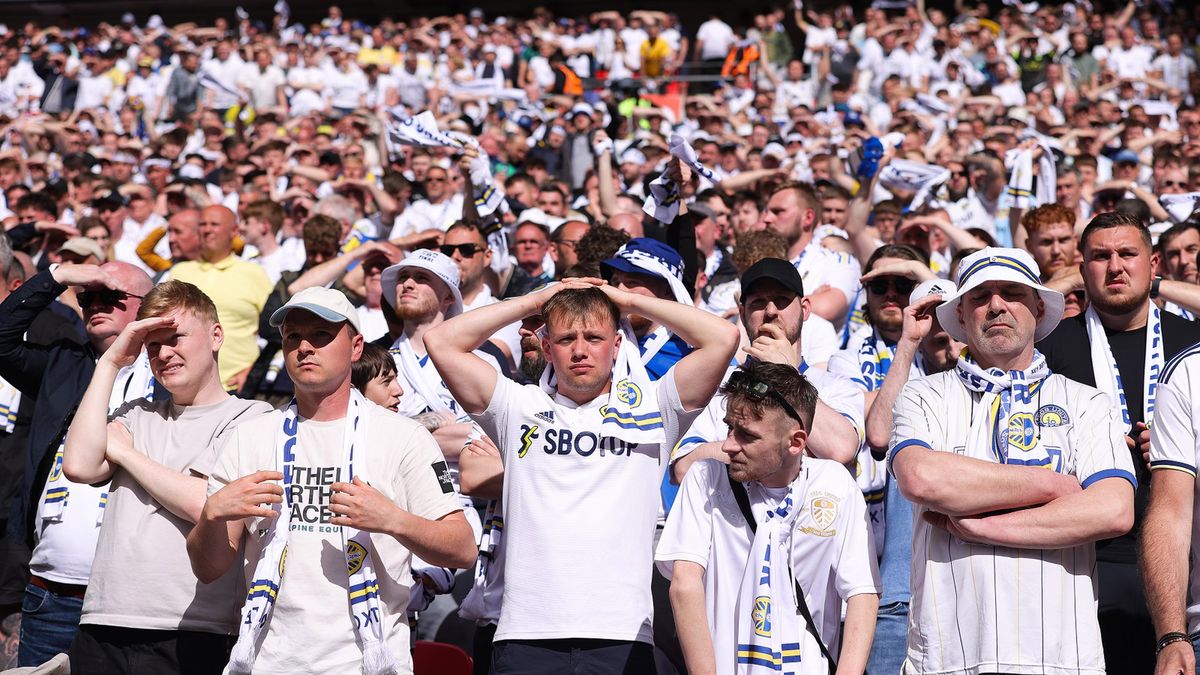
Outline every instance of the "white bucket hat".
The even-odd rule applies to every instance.
[[[966,335],[957,315],[958,304],[963,296],[979,285],[992,281],[1002,281],[1019,283],[1035,289],[1045,306],[1044,315],[1037,321],[1034,340],[1039,341],[1048,336],[1058,324],[1062,316],[1064,307],[1064,296],[1059,292],[1046,287],[1040,283],[1040,271],[1032,257],[1024,249],[987,247],[963,259],[959,268],[957,292],[936,308],[937,315],[943,329],[952,337],[961,342],[966,342]]]
[[[453,297],[453,304],[445,311],[445,318],[449,319],[462,313],[463,303],[459,287],[460,279],[460,271],[452,259],[438,251],[430,249],[421,249],[411,253],[398,263],[387,268],[382,273],[381,281],[382,289],[382,299],[391,307],[395,307],[395,296],[399,271],[406,267],[418,267],[430,271],[446,285]]]

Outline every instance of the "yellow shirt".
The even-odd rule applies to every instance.
[[[665,68],[671,53],[669,44],[663,38],[659,37],[652,43],[649,39],[642,43],[640,50],[642,65],[642,74],[647,77],[659,77],[665,74]]]
[[[233,388],[235,376],[252,365],[258,356],[257,336],[260,316],[272,288],[269,278],[260,266],[231,255],[215,264],[201,260],[181,262],[171,267],[170,278],[196,285],[214,301],[224,333],[224,341],[218,360],[220,376],[226,388]]]

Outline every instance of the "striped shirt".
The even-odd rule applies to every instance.
[[[1006,548],[965,542],[928,523],[922,516],[930,509],[914,503],[913,514],[912,598],[905,673],[1040,673],[1058,675],[1105,672],[1097,612],[1094,543],[1054,550]],[[1103,478],[1120,477],[1135,483],[1132,461],[1124,441],[1121,419],[1107,394],[1057,375],[1050,375],[1037,392],[1035,420],[1037,437],[1033,446],[1016,460],[1027,465],[1045,462],[1050,469],[1077,477],[1084,489]],[[915,445],[994,462],[988,408],[993,396],[968,391],[954,370],[908,382],[895,406],[893,434],[888,457],[889,471],[898,453]]]

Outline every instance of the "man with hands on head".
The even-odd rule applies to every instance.
[[[36,666],[69,649],[78,625],[102,519],[100,496],[107,487],[75,484],[62,474],[62,455],[66,431],[95,370],[97,358],[109,349],[126,325],[135,318],[142,299],[153,287],[146,273],[129,264],[114,262],[103,265],[57,265],[28,279],[0,304],[0,375],[33,401],[32,419],[21,484],[10,522],[31,547],[30,582],[26,589],[26,603],[37,610],[24,612],[18,661],[21,666]],[[87,345],[64,341],[48,346],[31,345],[25,337],[36,317],[69,287],[75,287],[83,314]],[[110,413],[127,401],[152,394],[153,380],[148,362],[144,356],[133,365],[120,371],[106,410]]]
[[[1133,523],[1134,470],[1116,408],[1105,393],[1051,372],[1033,342],[1053,330],[1062,314],[1063,295],[1042,285],[1033,259],[1020,249],[986,248],[963,259],[959,274],[960,289],[936,310],[943,329],[969,346],[951,371],[909,381],[896,401],[888,467],[900,490],[918,509],[913,524],[912,600],[905,672],[1000,672],[1032,668],[1067,673],[1091,673],[1104,671],[1095,589],[1095,541],[1124,534]]]
[[[137,320],[128,324],[100,359],[68,432],[63,459],[63,473],[74,482],[93,484],[112,480],[107,493],[99,496],[104,518],[97,542],[92,582],[85,597],[80,630],[70,648],[73,673],[144,672],[221,672],[229,651],[238,582],[232,573],[203,586],[191,572],[184,539],[204,506],[206,480],[221,442],[233,427],[270,410],[268,404],[231,397],[223,388],[216,360],[224,336],[213,302],[194,285],[174,280],[158,285],[142,299]],[[161,400],[138,399],[119,408],[109,422],[109,401],[120,372],[140,359],[144,349],[155,378],[171,395]]]
[[[682,303],[628,292],[591,278],[554,284],[532,294],[483,307],[448,320],[427,333],[426,348],[454,397],[496,443],[504,465],[504,599],[491,664],[494,673],[559,673],[580,663],[595,673],[656,672],[652,641],[651,563],[663,474],[671,447],[714,393],[737,344],[737,330],[720,318]],[[541,343],[548,363],[543,385],[518,386],[472,353],[476,345],[499,328],[539,313],[546,323]],[[694,347],[655,383],[644,368],[631,329],[620,317],[633,313],[661,324]],[[546,509],[546,504],[571,505]]]
[[[247,562],[247,588],[237,643],[227,672],[321,673],[361,671],[374,675],[411,669],[407,616],[411,556],[416,555],[431,564],[457,568],[469,567],[475,556],[475,542],[436,442],[420,424],[366,401],[351,385],[352,362],[360,357],[363,343],[356,310],[339,290],[312,287],[296,294],[270,318],[280,328],[287,371],[295,385],[295,398],[286,411],[268,414],[235,428],[209,476],[208,497],[187,547],[197,578],[206,583]]]

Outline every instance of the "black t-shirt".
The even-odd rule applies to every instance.
[[[1096,386],[1096,378],[1092,368],[1090,345],[1084,315],[1079,315],[1062,321],[1049,336],[1037,344],[1037,348],[1045,357],[1050,371],[1090,386]],[[1146,334],[1147,327],[1127,332],[1105,331],[1121,377],[1131,424],[1144,421],[1144,381]],[[1138,486],[1135,498],[1135,525],[1129,533],[1113,540],[1097,542],[1097,560],[1136,564],[1136,541],[1149,494],[1150,474],[1139,451],[1133,450],[1132,455]],[[1161,311],[1161,320],[1165,361],[1169,361],[1182,351],[1200,341],[1200,323],[1189,321],[1169,312]]]

